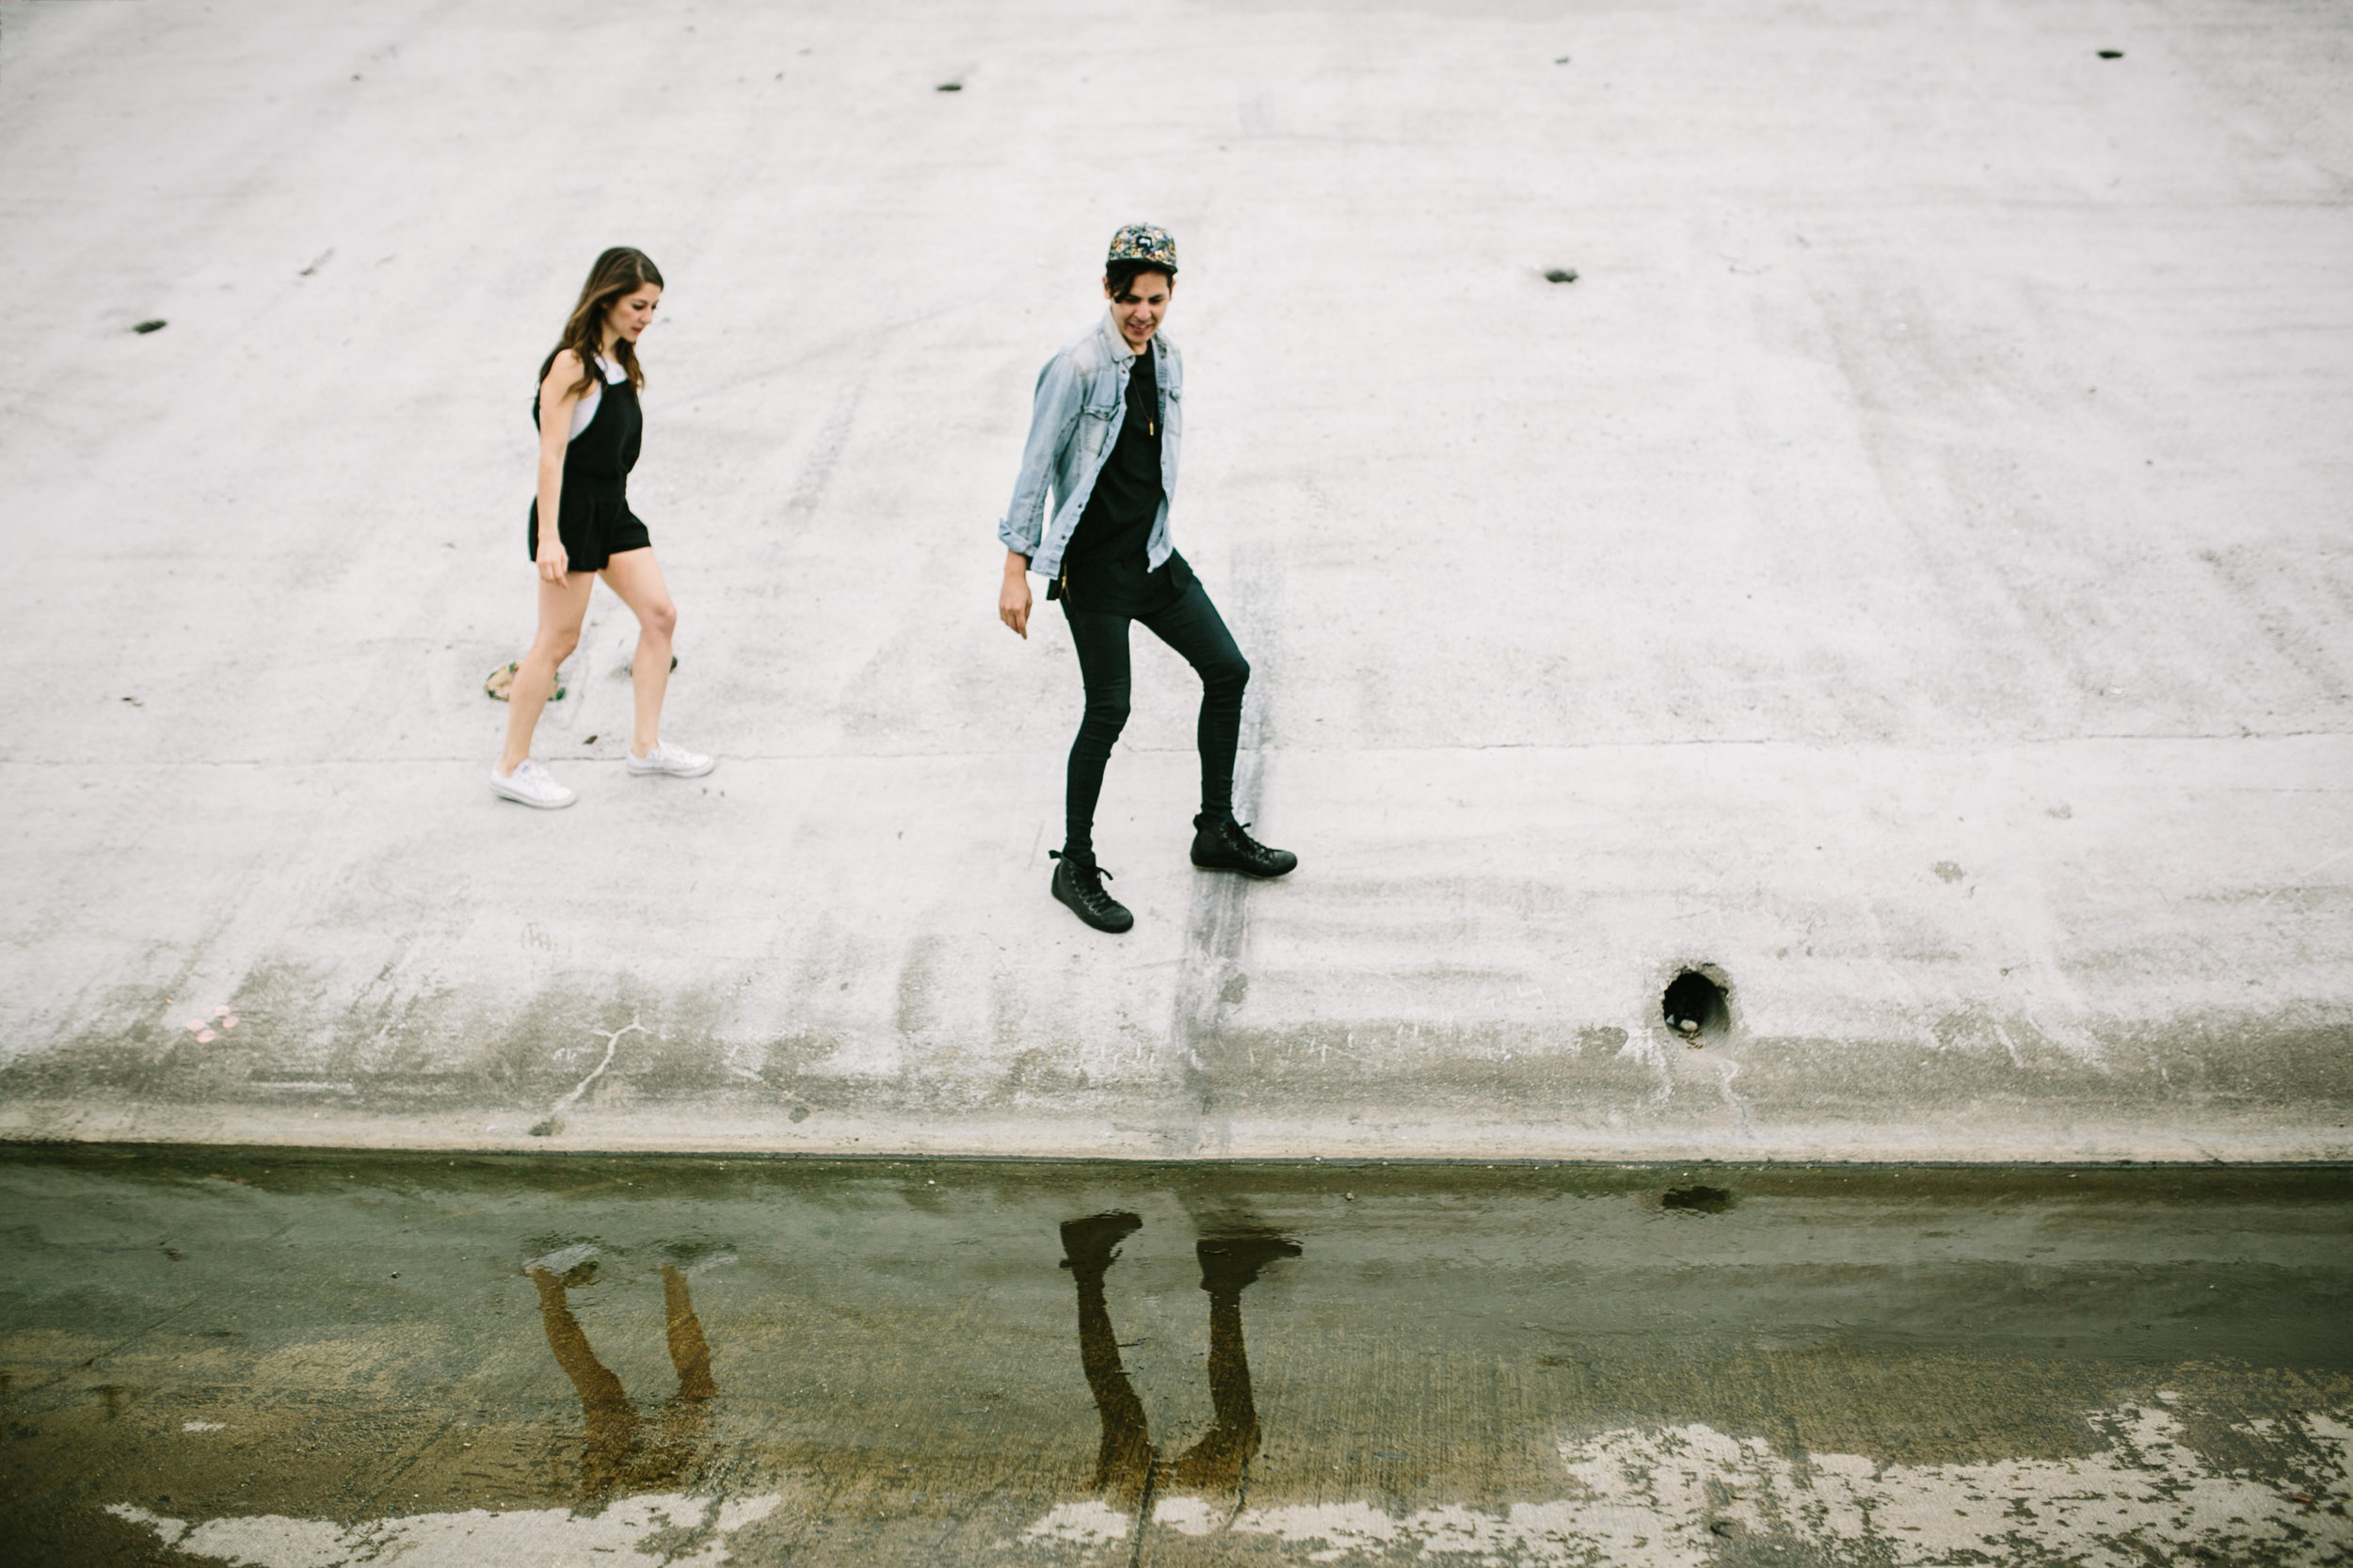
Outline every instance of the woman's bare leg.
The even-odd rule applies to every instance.
[[[605,582],[637,616],[641,631],[632,664],[634,700],[634,724],[631,752],[641,758],[659,743],[660,715],[666,690],[678,614],[651,548],[612,555],[604,571]]]
[[[531,646],[520,664],[509,689],[509,717],[506,735],[496,771],[504,776],[529,756],[536,725],[553,688],[556,667],[577,648],[584,614],[594,584],[594,573],[568,573],[562,585],[538,582],[538,626]]]
[[[641,1417],[617,1379],[596,1356],[585,1335],[568,1306],[565,1283],[544,1267],[534,1265],[528,1272],[538,1291],[545,1331],[553,1355],[573,1384],[583,1409],[585,1437],[583,1471],[584,1492],[599,1497],[614,1489],[640,1435]]]
[[[682,1272],[666,1262],[661,1272],[664,1289],[667,1341],[671,1358],[679,1379],[679,1398],[687,1400],[703,1400],[716,1397],[717,1389],[711,1371],[711,1351],[693,1305],[688,1280]]]

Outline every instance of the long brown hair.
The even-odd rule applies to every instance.
[[[614,302],[645,285],[663,286],[663,277],[649,258],[634,248],[614,247],[599,255],[549,361],[552,365],[555,354],[569,348],[581,359],[582,379],[569,390],[569,395],[582,396],[600,383],[597,362],[606,312]],[[632,344],[625,338],[616,340],[613,354],[634,388],[642,389],[646,381]]]

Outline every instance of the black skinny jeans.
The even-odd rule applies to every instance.
[[[1196,734],[1202,773],[1202,814],[1211,820],[1232,816],[1232,787],[1241,706],[1251,669],[1203,587],[1196,580],[1174,606],[1138,620],[1190,663],[1204,683]],[[1072,609],[1062,600],[1079,658],[1085,695],[1084,716],[1068,758],[1065,855],[1092,861],[1092,824],[1108,760],[1130,712],[1129,616]]]

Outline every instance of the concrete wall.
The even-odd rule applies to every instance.
[[[0,773],[15,819],[0,848],[0,1135],[501,1145],[1080,1154],[2317,1159],[2353,1155],[2353,632],[2352,13],[2325,5],[1353,6],[351,6],[11,3],[0,17],[0,268],[13,293],[0,386],[0,514],[17,584]],[[1045,897],[1078,679],[1056,610],[1025,645],[994,622],[995,536],[1039,361],[1094,317],[1093,264],[1112,227],[1145,217],[1178,233],[1190,408],[1176,532],[1254,661],[1241,813],[1305,861],[1286,883],[1245,888],[1190,869],[1191,680],[1148,637],[1097,836],[1138,930],[1101,938]],[[504,714],[480,686],[529,636],[530,377],[598,248],[642,245],[671,280],[646,353],[649,440],[632,488],[683,611],[668,734],[725,760],[694,783],[625,777],[630,617],[602,591],[539,750],[583,801],[544,816],[492,801],[484,781]],[[1689,1049],[1663,1021],[1662,985],[1703,963],[1730,984],[1730,1028]]]

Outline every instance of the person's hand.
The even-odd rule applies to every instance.
[[[568,554],[560,539],[542,536],[536,564],[540,580],[544,583],[560,587],[566,585],[568,565]]]
[[[1028,584],[1026,569],[1018,569],[1009,565],[1001,584],[999,610],[1000,621],[1026,640],[1026,628],[1032,605],[1032,597]]]

